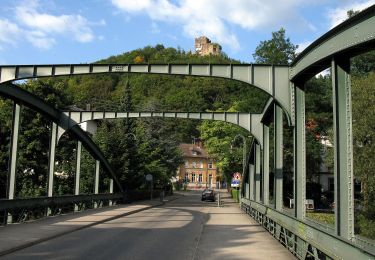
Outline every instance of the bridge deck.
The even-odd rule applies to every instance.
[[[6,255],[4,259],[32,258],[38,259],[59,258],[80,259],[86,258],[95,259],[273,259],[294,259],[293,255],[279,243],[266,231],[247,215],[240,210],[238,204],[226,196],[222,207],[218,208],[216,203],[200,202],[200,192],[191,191],[162,206],[125,216],[120,216],[126,213],[143,209],[157,204],[157,202],[135,204],[107,209],[91,210],[91,212],[62,216],[20,225],[11,225],[0,229],[0,252],[24,245],[37,244]],[[112,221],[103,221],[111,217]],[[87,224],[91,226],[82,230]],[[48,239],[55,235],[56,239]],[[92,226],[97,221],[98,225]]]

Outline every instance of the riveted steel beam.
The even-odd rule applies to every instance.
[[[346,240],[321,226],[308,223],[264,205],[255,201],[242,198],[241,200],[242,208],[247,208],[247,212],[256,219],[264,221],[267,217],[277,226],[272,226],[280,232],[281,227],[287,229],[300,239],[302,239],[305,243],[318,249],[323,253],[321,257],[328,256],[324,259],[373,259],[375,253],[375,249],[374,245],[368,244],[365,246]],[[271,227],[264,226],[271,232]],[[303,260],[303,253],[298,258]]]
[[[54,179],[55,163],[56,150],[57,138],[57,125],[56,123],[52,123],[51,131],[50,144],[49,152],[48,171],[47,191],[47,197],[52,197],[53,195],[53,183]]]
[[[123,199],[123,193],[105,193],[103,194],[93,194],[73,195],[69,195],[50,197],[42,197],[23,199],[17,199],[10,200],[4,199],[0,199],[0,210],[21,209],[33,209],[39,207],[44,207],[60,205],[73,203],[88,202],[95,200],[112,200]]]
[[[305,212],[306,182],[306,173],[305,162],[306,158],[305,141],[305,100],[304,91],[296,86],[295,88],[295,117],[294,140],[294,207],[295,217],[301,220],[305,219]]]
[[[255,200],[260,203],[261,197],[260,198],[261,193],[261,152],[262,154],[261,148],[259,144],[256,144],[255,147]]]
[[[99,180],[100,166],[100,162],[101,161],[97,160],[95,162],[95,177],[94,190],[94,194],[98,194],[99,192]]]
[[[5,84],[0,84],[0,95],[4,96],[29,107],[42,114],[54,122],[58,125],[58,137],[61,136],[60,133],[63,133],[69,124],[74,125],[75,123],[70,123],[69,121],[70,119],[65,114],[51,106],[36,96],[22,89],[15,85]],[[123,192],[122,186],[110,165],[100,150],[88,135],[78,126],[74,126],[69,128],[71,131],[72,135],[82,142],[82,143],[91,154],[94,157],[102,162],[103,166],[114,179],[121,192]]]
[[[74,186],[74,195],[79,195],[80,193],[80,182],[81,164],[82,147],[82,143],[79,141],[77,142],[76,155],[76,168]],[[74,211],[78,211],[79,209],[78,205],[76,204],[74,207]]]
[[[294,82],[306,81],[311,77],[322,70],[330,66],[330,62],[332,57],[338,54],[342,57],[349,58],[358,54],[375,48],[375,5],[372,6],[359,13],[340,24],[322,36],[305,49],[293,62],[292,65],[290,79]]]
[[[12,127],[12,133],[11,137],[9,165],[8,176],[8,183],[7,198],[10,199],[14,199],[15,194],[16,180],[17,157],[18,145],[20,122],[21,106],[18,104],[14,102],[13,110]]]
[[[334,157],[335,161],[334,173],[335,183],[335,205],[336,229],[337,235],[349,240],[353,238],[354,234],[354,193],[353,174],[352,131],[351,89],[350,82],[350,63],[349,59],[340,60],[335,58],[332,61],[332,81],[334,106],[334,132],[335,136],[334,143],[335,153]]]
[[[269,205],[269,159],[270,161],[269,154],[269,128],[267,125],[263,125],[263,165],[262,170],[263,176],[262,181],[263,179],[263,193],[262,200],[264,205]]]
[[[134,73],[155,74],[178,75],[224,78],[243,82],[263,90],[280,103],[290,116],[291,112],[290,101],[289,70],[288,66],[277,65],[251,64],[156,64],[64,64],[58,65],[12,65],[0,66],[0,84],[21,79],[78,75],[105,73]]]
[[[109,119],[132,118],[145,118],[149,117],[168,118],[194,119],[199,120],[208,120],[221,121],[237,125],[245,129],[251,133],[261,146],[263,145],[263,129],[261,123],[260,123],[263,117],[263,114],[257,114],[234,112],[124,112],[120,111],[116,112],[96,111],[64,111],[65,119],[61,126],[62,126],[58,134],[58,139],[62,136],[66,130],[76,126],[81,123],[93,120]]]
[[[283,112],[281,108],[275,104],[274,115],[274,168],[275,166],[274,173],[274,189],[275,205],[275,209],[281,211],[283,204]]]

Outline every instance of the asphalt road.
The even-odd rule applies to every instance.
[[[5,256],[4,259],[130,259],[226,259],[269,259],[273,257],[277,259],[293,259],[293,256],[265,231],[239,210],[237,205],[229,200],[223,207],[218,208],[216,203],[210,202],[200,202],[200,192],[188,192],[185,196],[164,205],[87,228],[32,246]],[[260,248],[263,252],[257,252]]]

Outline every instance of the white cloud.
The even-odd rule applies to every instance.
[[[304,20],[292,11],[296,7],[306,3],[302,0],[270,0],[266,1],[258,0],[218,0],[214,1],[210,0],[144,0],[140,1],[128,0],[112,0],[112,4],[120,10],[128,14],[146,14],[154,21],[165,21],[182,25],[185,34],[191,37],[196,37],[201,35],[205,35],[212,39],[222,44],[226,44],[235,49],[239,48],[239,43],[237,37],[234,32],[230,30],[230,25],[236,25],[249,30],[253,30],[270,26],[278,26],[294,18]]]
[[[330,28],[332,28],[346,20],[348,18],[347,13],[348,10],[359,11],[361,11],[366,8],[374,4],[375,4],[375,0],[368,0],[364,1],[358,1],[350,2],[350,3],[339,7],[335,9],[331,9],[328,14],[328,15],[330,22]]]
[[[17,41],[20,36],[21,30],[16,24],[9,21],[10,20],[4,19],[5,20],[0,19],[0,48],[2,43],[15,45]]]
[[[39,35],[38,39],[50,43],[54,42],[54,35],[59,34],[69,36],[73,36],[74,39],[80,42],[89,42],[93,40],[94,36],[90,27],[88,20],[80,15],[61,15],[57,16],[45,13],[40,12],[38,11],[39,3],[36,1],[32,1],[32,4],[26,4],[18,6],[15,11],[16,17],[19,22],[33,31],[29,37],[32,38],[35,33]],[[44,33],[43,37],[40,33]]]
[[[100,39],[100,37],[96,37],[92,31],[91,26],[105,26],[107,22],[103,19],[96,22],[91,22],[81,15],[70,14],[54,15],[43,12],[40,11],[40,5],[39,0],[28,0],[20,3],[13,9],[14,13],[14,20],[0,19],[0,51],[5,44],[16,45],[18,41],[26,40],[36,47],[43,49],[48,49],[57,43],[57,37],[61,36],[69,38],[82,43],[91,42],[96,38]]]

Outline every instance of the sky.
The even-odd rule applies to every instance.
[[[298,44],[300,52],[326,32],[346,19],[347,10],[361,10],[375,4],[375,0],[178,0],[0,0],[0,65],[19,64],[64,64],[89,63],[136,49],[161,44],[165,46],[194,51],[194,38],[204,35],[221,45],[224,52],[230,57],[248,63],[253,62],[253,54],[260,41],[272,39],[271,33],[283,28],[293,44]]]

